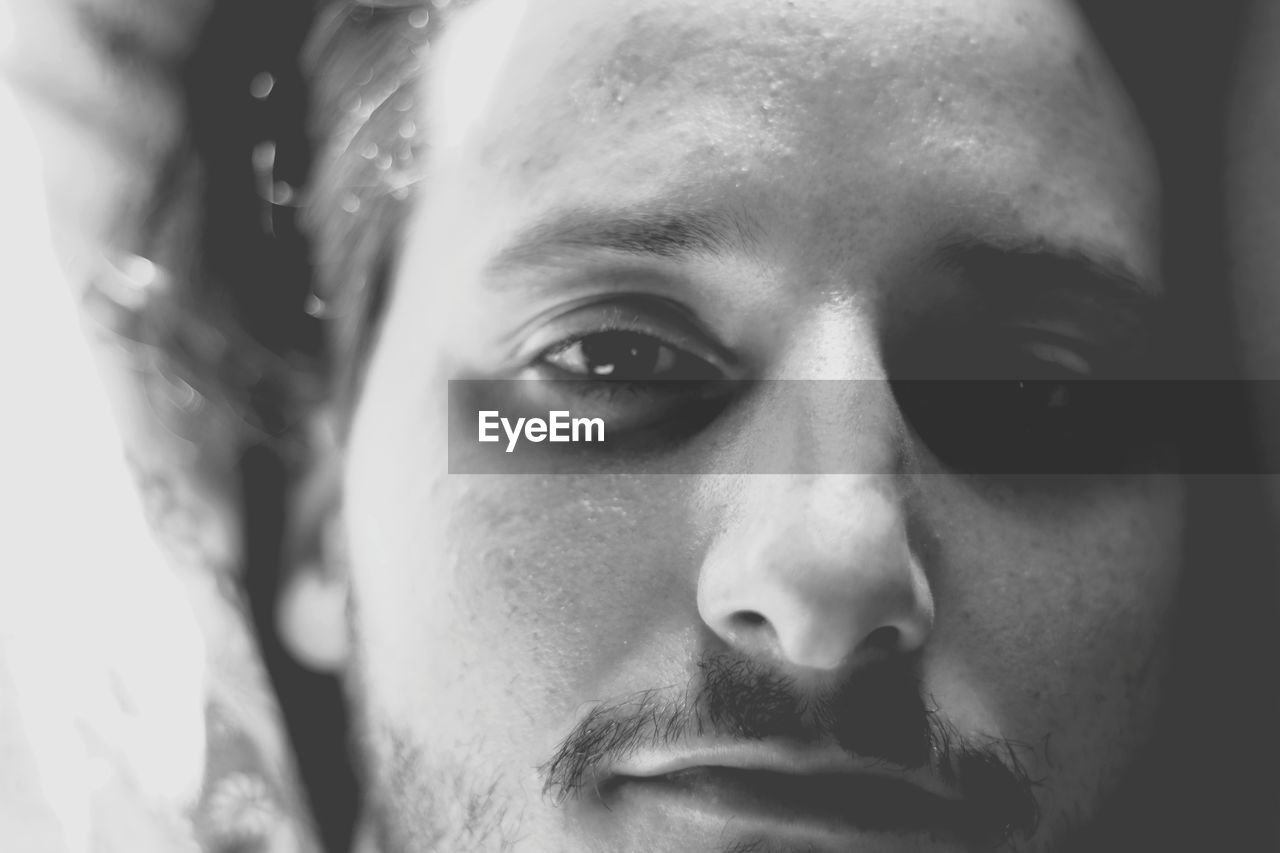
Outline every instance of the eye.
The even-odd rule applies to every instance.
[[[714,378],[718,371],[704,360],[648,334],[629,331],[605,331],[585,335],[560,344],[542,355],[541,361],[568,376],[622,382],[645,382],[658,380],[701,379]]]
[[[1115,380],[1081,352],[1054,340],[1012,344],[1008,340],[985,347],[972,347],[947,359],[946,368],[930,372],[935,378],[906,378],[893,381],[895,397],[908,424],[939,461],[958,471],[979,476],[1068,475],[1091,476],[1137,470],[1150,461],[1165,437],[1164,402],[1159,383]]]
[[[1094,374],[1094,368],[1090,360],[1070,347],[1051,341],[1031,341],[1026,344],[1026,350],[1020,359],[1021,365],[1015,363],[1014,370],[1031,376],[1039,375],[1043,379],[1057,378],[1067,380],[1087,379]],[[1056,377],[1049,374],[1057,373]]]
[[[718,349],[689,332],[672,330],[669,336],[632,329],[603,329],[574,335],[548,347],[535,358],[528,375],[542,382],[522,383],[524,393],[538,396],[537,404],[572,410],[574,414],[603,418],[611,447],[622,449],[662,449],[698,432],[722,411],[734,389],[725,370],[716,364]],[[695,355],[695,349],[708,355]]]

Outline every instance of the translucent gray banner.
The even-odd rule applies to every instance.
[[[1280,472],[1253,450],[1252,411],[1275,395],[1277,383],[1210,380],[1114,380],[980,379],[679,381],[535,380],[453,380],[449,382],[449,472],[455,474],[590,474],[603,473],[705,474],[885,474],[903,470],[955,472],[980,476],[1109,476],[1154,473],[1211,474],[1260,474]]]

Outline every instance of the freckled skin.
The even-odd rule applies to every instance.
[[[1159,289],[1158,188],[1146,144],[1115,79],[1066,3],[1003,0],[836,2],[532,0],[490,88],[475,95],[485,108],[467,120],[434,111],[443,99],[426,97],[427,176],[347,449],[345,519],[350,548],[357,660],[351,687],[364,716],[375,790],[382,792],[387,853],[438,849],[545,851],[718,850],[722,844],[673,826],[661,841],[625,821],[558,808],[541,797],[537,771],[589,702],[684,682],[699,651],[740,641],[715,621],[715,589],[743,590],[762,574],[724,577],[767,552],[786,558],[802,549],[767,537],[801,529],[814,564],[833,565],[834,542],[854,578],[863,555],[901,532],[929,590],[920,617],[925,688],[958,727],[1036,745],[1051,734],[1055,760],[1033,748],[1023,757],[1031,777],[1044,780],[1041,831],[1018,849],[1049,852],[1070,822],[1090,819],[1141,745],[1159,699],[1164,645],[1178,577],[1184,489],[1175,478],[1148,476],[1095,484],[1083,493],[1042,495],[957,477],[926,457],[909,484],[887,467],[832,487],[821,478],[648,476],[642,467],[608,476],[449,476],[444,382],[451,377],[515,375],[520,343],[559,302],[602,295],[603,279],[563,269],[529,271],[527,279],[563,278],[563,288],[488,287],[485,266],[514,235],[552,210],[573,206],[620,208],[652,202],[750,212],[761,226],[750,252],[653,265],[647,288],[675,298],[764,377],[884,379],[882,347],[909,268],[951,234],[997,234],[1093,246],[1136,269],[1145,286]],[[762,402],[712,429],[711,455],[765,440],[817,454],[881,453],[885,447],[849,444],[840,423],[896,424],[892,397],[859,397],[829,420],[792,418],[798,408]],[[476,7],[461,15],[444,42],[483,44]],[[448,51],[442,44],[430,85],[450,86]],[[947,849],[890,837],[867,850]],[[696,447],[683,470],[699,469]]]

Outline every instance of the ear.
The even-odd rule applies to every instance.
[[[342,456],[329,416],[319,416],[311,431],[311,458],[307,472],[293,491],[284,545],[284,578],[276,612],[277,628],[284,646],[300,664],[322,672],[339,672],[348,660],[350,641],[347,549],[342,514]]]

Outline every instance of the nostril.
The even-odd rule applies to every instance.
[[[901,634],[898,628],[887,624],[874,630],[864,638],[862,645],[868,650],[888,652],[895,652],[900,648],[901,640]]]
[[[766,617],[761,613],[754,611],[740,611],[731,616],[732,620],[738,627],[745,628],[755,628],[764,625],[767,621]]]

